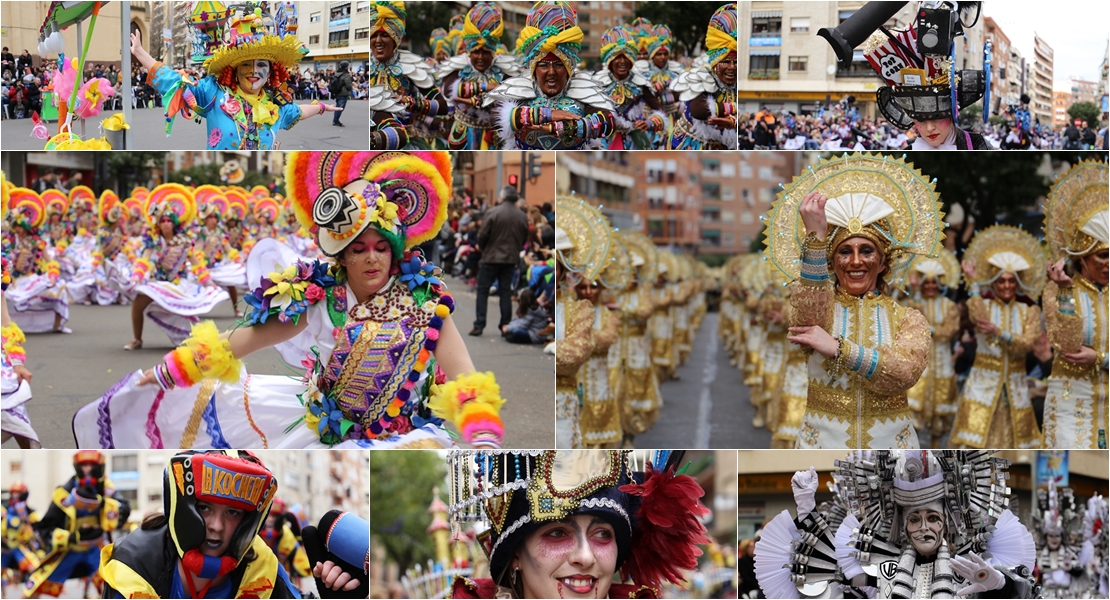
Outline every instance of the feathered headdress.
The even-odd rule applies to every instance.
[[[191,188],[175,183],[164,183],[154,188],[145,199],[145,213],[149,224],[153,229],[157,230],[159,220],[165,216],[170,216],[179,228],[189,224],[196,215],[196,202]]]

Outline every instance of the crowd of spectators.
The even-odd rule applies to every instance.
[[[739,120],[738,149],[830,150],[841,149],[886,150],[909,149],[915,138],[914,130],[902,131],[881,118],[877,119],[861,115],[855,106],[845,109],[844,105],[838,104],[811,114],[796,115],[787,111],[772,111],[764,106],[758,112],[743,114]],[[1016,126],[1013,121],[1003,122],[975,123],[969,129],[981,134],[993,147],[1001,149],[1083,150],[1108,149],[1106,125],[1097,130],[1084,121],[1070,124],[1062,130],[1057,131],[1033,121],[1028,131]]]
[[[0,82],[3,105],[2,116],[6,119],[30,118],[33,112],[42,113],[43,94],[51,90],[51,80],[56,72],[57,63],[38,61],[26,50],[16,57],[4,46],[0,60]],[[292,74],[287,86],[295,100],[335,101],[329,94],[328,85],[335,73],[335,68],[319,69],[305,68]],[[133,63],[131,75],[131,92],[129,99],[117,93],[113,98],[105,101],[104,110],[120,110],[124,101],[130,101],[132,109],[162,108],[162,99],[153,86],[146,82],[146,75],[141,66]],[[84,81],[97,77],[106,79],[111,86],[118,91],[123,79],[119,65],[92,64],[85,67]],[[366,99],[370,85],[363,65],[351,64],[352,86],[351,100]],[[204,77],[204,69],[189,67],[182,70],[195,80]]]

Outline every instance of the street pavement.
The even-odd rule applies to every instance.
[[[692,350],[685,364],[676,371],[681,379],[665,382],[659,387],[664,404],[653,428],[633,439],[637,449],[765,449],[771,446],[771,433],[765,429],[756,429],[751,425],[755,410],[749,399],[749,388],[743,384],[741,372],[729,362],[730,358],[717,335],[717,312],[708,312],[692,344]]]
[[[159,363],[172,346],[162,331],[147,320],[144,331],[144,349],[126,352],[122,347],[131,340],[130,306],[89,306],[71,304],[69,325],[73,334],[28,334],[25,346],[28,355],[27,366],[32,372],[33,399],[27,405],[30,418],[44,448],[74,448],[71,419],[80,407],[93,401],[131,371],[148,368]],[[489,327],[483,337],[466,336],[474,320],[475,297],[460,280],[448,281],[448,288],[456,300],[455,324],[462,334],[477,370],[494,372],[506,402],[502,414],[505,424],[504,448],[554,448],[554,357],[542,353],[542,346],[510,345]],[[244,359],[250,373],[291,375],[275,349],[267,348]],[[222,331],[234,325],[232,303],[224,302],[204,318],[211,318]],[[490,307],[494,318],[498,310],[495,296]],[[5,449],[17,447],[14,439],[2,444]]]
[[[281,150],[365,150],[369,143],[369,108],[366,100],[349,100],[340,118],[344,127],[332,127],[333,112],[304,119],[291,129],[279,131],[276,138]],[[134,146],[128,150],[203,150],[207,148],[207,130],[204,123],[198,124],[179,116],[175,120],[171,135],[167,137],[164,132],[165,120],[163,109],[158,107],[133,110],[130,124]],[[14,120],[3,120],[0,126],[0,140],[5,151],[18,150],[42,150],[47,142],[32,136],[33,123],[30,118]],[[101,122],[119,111],[105,111],[86,123],[84,138],[97,138],[104,135],[99,128]],[[45,125],[52,136],[57,133],[57,122],[49,122]],[[81,128],[79,124],[74,126],[74,133],[81,134]],[[311,101],[297,101],[297,105],[309,105]]]

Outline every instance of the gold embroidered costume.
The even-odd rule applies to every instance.
[[[652,284],[656,276],[656,251],[652,242],[639,232],[621,231],[617,235],[629,252],[635,275],[632,287],[621,294],[619,300],[620,329],[618,343],[610,347],[609,365],[610,371],[610,384],[620,406],[621,426],[626,439],[644,432],[652,426],[658,415],[661,404],[659,388],[651,356],[652,338],[647,324],[654,310],[650,289],[644,286]]]
[[[908,393],[908,399],[919,433],[923,431],[931,435],[933,443],[950,430],[952,418],[956,410],[956,379],[952,355],[951,342],[958,332],[960,320],[957,305],[941,293],[932,298],[924,297],[919,292],[909,300],[909,305],[924,315],[930,327],[931,341],[925,372]],[[909,268],[921,275],[922,282],[931,279],[936,281],[938,286],[959,287],[961,272],[955,256],[951,251],[941,248],[936,259],[917,257]]]
[[[883,290],[887,282],[879,282],[879,288],[856,297],[844,291],[830,274],[831,255],[844,239],[863,236],[876,244],[886,261],[884,275],[903,272],[912,255],[935,256],[943,236],[937,192],[929,179],[902,160],[863,154],[825,160],[796,177],[779,195],[766,225],[767,259],[790,279],[790,326],[817,326],[838,339],[838,355],[828,358],[809,350],[807,403],[795,446],[799,448],[917,448],[919,443],[905,392],[921,377],[930,343],[929,324],[917,310],[899,305]],[[803,198],[813,191],[826,195],[827,241],[807,234],[798,210]]]
[[[1036,422],[1026,382],[1025,359],[1041,332],[1040,309],[1014,300],[1004,302],[997,298],[986,300],[979,295],[979,282],[995,281],[1002,273],[1013,273],[1029,298],[1038,299],[1045,282],[1045,258],[1036,239],[1023,230],[1008,226],[994,226],[977,232],[965,252],[965,260],[975,262],[977,279],[971,287],[968,303],[969,318],[973,324],[985,319],[999,328],[998,336],[979,334],[975,362],[963,388],[950,443],[976,448],[1041,448],[1041,434]]]
[[[1050,280],[1044,289],[1043,306],[1048,337],[1057,353],[1049,379],[1044,411],[1044,443],[1046,448],[1072,448],[1103,449],[1107,448],[1108,360],[1110,349],[1107,289],[1076,273],[1070,287],[1062,288]],[[1049,195],[1045,211],[1046,240],[1055,260],[1069,258],[1076,259],[1107,250],[1110,213],[1107,206],[1108,186],[1108,168],[1105,162],[1091,161],[1078,164],[1057,181]],[[1078,352],[1082,346],[1093,349],[1097,357],[1093,365],[1086,366],[1067,361],[1061,354]]]

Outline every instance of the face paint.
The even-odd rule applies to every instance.
[[[270,62],[263,59],[242,61],[236,68],[237,80],[240,88],[245,90],[251,94],[257,94],[269,79],[270,71]]]
[[[906,533],[919,556],[927,557],[934,555],[939,549],[943,540],[944,528],[944,518],[942,514],[934,510],[923,508],[906,514]]]
[[[547,524],[534,532],[518,546],[516,557],[510,564],[510,569],[519,569],[525,598],[606,598],[615,572],[618,549],[613,526],[602,519],[591,515],[576,515],[563,520]]]
[[[839,286],[849,294],[859,296],[876,289],[879,277],[885,268],[882,254],[871,240],[861,237],[851,237],[842,242],[837,248],[833,257],[834,272]]]
[[[918,133],[930,146],[935,147],[939,146],[947,140],[952,128],[952,120],[949,118],[944,118],[927,121],[916,121],[915,126]]]

